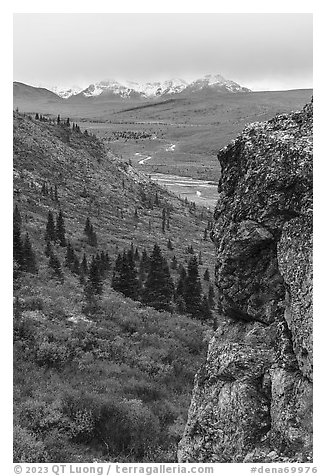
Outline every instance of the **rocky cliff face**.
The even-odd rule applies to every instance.
[[[300,112],[278,116],[267,122],[250,124],[237,139],[219,153],[222,174],[219,186],[220,196],[215,212],[215,225],[211,235],[216,247],[216,282],[221,319],[210,342],[206,363],[197,373],[187,425],[179,447],[179,462],[228,462],[311,461],[312,455],[312,116],[312,102]]]

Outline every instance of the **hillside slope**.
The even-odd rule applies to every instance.
[[[218,154],[222,172],[219,188],[221,194],[215,210],[215,223],[212,235],[216,248],[216,283],[220,308],[223,318],[210,343],[206,362],[197,374],[187,425],[179,450],[179,462],[254,462],[291,461],[300,462],[312,460],[312,113],[312,101],[301,112],[278,116],[267,122],[250,124],[237,139]]]
[[[92,135],[82,133],[63,121],[58,123],[14,113],[14,203],[18,208],[14,219],[20,224],[21,238],[28,236],[35,255],[37,272],[23,269],[14,261],[14,461],[22,462],[165,461],[176,461],[176,448],[185,423],[194,374],[202,359],[205,346],[203,338],[207,325],[186,315],[156,310],[113,290],[111,284],[114,263],[119,252],[130,249],[151,253],[154,243],[158,243],[171,269],[172,279],[177,283],[178,271],[170,266],[174,255],[178,266],[186,264],[190,256],[186,248],[191,245],[195,254],[201,256],[200,275],[208,268],[213,275],[213,246],[202,238],[210,213],[206,210],[196,209],[151,182],[144,176],[106,150],[102,142]],[[84,280],[89,279],[67,265],[68,247],[54,241],[50,252],[45,238],[48,213],[52,212],[58,223],[59,210],[63,213],[66,242],[71,244],[80,264],[85,253],[89,269],[94,255],[102,252],[108,254],[109,268],[103,282],[103,295],[89,297]],[[85,223],[89,216],[97,238],[97,244],[90,243],[85,233]],[[162,210],[169,210],[169,226],[162,230]],[[58,274],[57,263],[50,265],[53,251],[62,268]],[[13,241],[17,244],[17,232]],[[204,290],[209,285],[203,282]]]

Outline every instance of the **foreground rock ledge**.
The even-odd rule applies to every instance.
[[[179,445],[178,462],[231,462],[312,461],[312,125],[313,107],[311,102],[300,112],[278,116],[267,122],[250,124],[237,139],[219,153],[222,174],[219,186],[220,197],[215,210],[215,225],[211,235],[216,247],[216,282],[221,319],[209,345],[207,360],[197,374],[185,432]]]

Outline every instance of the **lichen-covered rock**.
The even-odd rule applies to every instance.
[[[186,428],[179,446],[179,462],[212,462],[311,461],[312,455],[312,185],[312,102],[300,112],[278,116],[270,121],[248,125],[241,135],[219,153],[222,174],[219,186],[220,197],[215,210],[215,224],[211,235],[216,247],[216,282],[221,320],[218,328],[210,342],[206,363],[197,374]]]

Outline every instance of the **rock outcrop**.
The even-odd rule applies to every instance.
[[[197,374],[186,428],[179,446],[179,462],[227,462],[312,461],[312,123],[313,109],[311,101],[301,112],[278,116],[267,122],[249,124],[239,137],[218,154],[222,172],[219,187],[220,197],[215,210],[215,221],[212,238],[216,246],[216,282],[220,315],[220,322],[210,342],[206,362]]]

